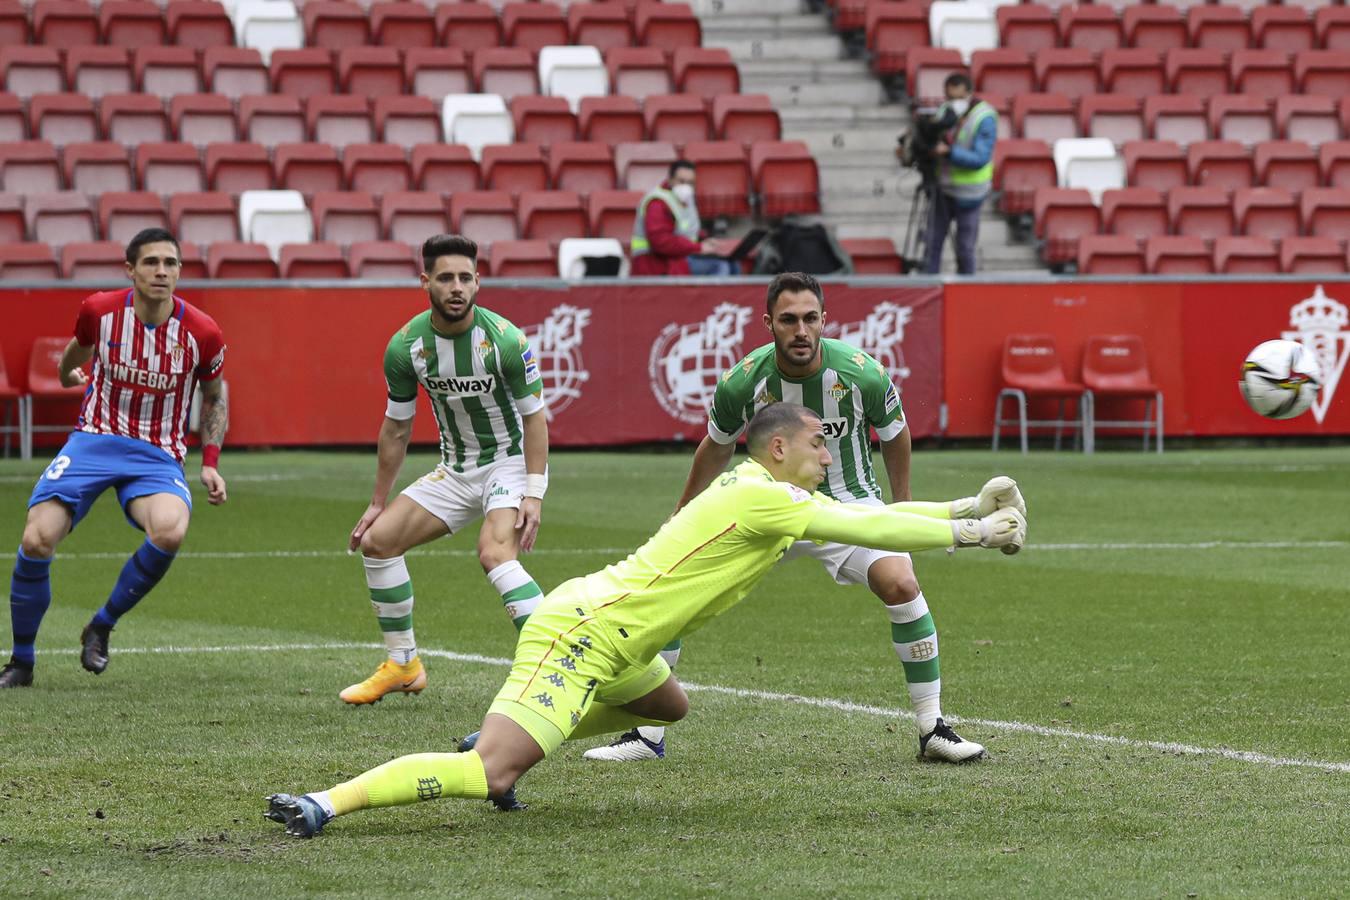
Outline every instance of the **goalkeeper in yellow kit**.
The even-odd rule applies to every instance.
[[[1015,508],[1002,508],[992,493],[979,497],[980,519],[951,519],[952,503],[906,502],[879,508],[841,504],[815,492],[831,462],[822,423],[815,413],[795,403],[776,403],[757,412],[746,430],[750,459],[720,477],[626,559],[601,571],[565,582],[547,596],[522,628],[511,673],[488,710],[475,746],[467,752],[413,754],[396,759],[328,790],[302,795],[272,794],[266,815],[297,837],[313,837],[334,817],[365,808],[391,806],[444,797],[502,798],[522,775],[567,740],[679,721],[688,711],[688,698],[658,651],[673,639],[694,631],[744,598],[794,541],[804,539],[907,551],[968,546],[996,547],[1014,554],[1026,538],[1026,520]]]

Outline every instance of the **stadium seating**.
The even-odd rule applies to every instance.
[[[584,238],[570,237],[562,240],[558,247],[557,276],[569,280],[579,280],[586,277],[590,268],[597,265],[606,270],[613,269],[613,275],[626,278],[629,273],[628,264],[622,244],[614,238]]]
[[[172,194],[168,201],[170,225],[180,240],[206,246],[221,242],[234,242],[240,239],[238,211],[232,196],[224,192],[204,193],[185,193]]]
[[[498,240],[515,240],[518,236],[515,206],[510,195],[504,191],[474,190],[451,194],[450,203],[451,228],[457,233],[472,234],[481,247],[489,247]]]
[[[558,260],[548,242],[543,240],[499,240],[492,244],[488,256],[491,276],[503,278],[552,278],[558,276]]]
[[[274,279],[279,277],[279,267],[266,246],[258,243],[218,242],[211,245],[206,256],[207,275],[213,280],[244,279]]]
[[[1168,234],[1169,221],[1167,208],[1163,193],[1156,189],[1148,187],[1126,187],[1104,191],[1102,198],[1102,220],[1105,232],[1115,235],[1124,236],[1136,241],[1155,235]]]
[[[696,200],[700,213],[705,216],[745,216],[750,214],[750,174],[744,150],[737,141],[702,142],[696,141],[686,144],[684,156],[697,165]]]
[[[80,191],[93,198],[105,192],[131,191],[133,187],[133,174],[127,148],[121,144],[112,142],[91,142],[87,143],[74,143],[65,147],[62,154],[65,183],[73,190]]]
[[[68,191],[50,193],[28,194],[23,198],[28,233],[31,239],[58,249],[66,243],[95,241],[98,237],[95,215],[87,197],[82,193]]]
[[[378,206],[372,194],[365,192],[335,192],[323,191],[315,194],[310,205],[314,221],[314,233],[317,240],[345,246],[364,241],[380,240],[383,235]]]
[[[1028,452],[1029,429],[1034,428],[1054,427],[1055,448],[1059,450],[1063,429],[1072,429],[1081,441],[1084,452],[1092,453],[1094,442],[1092,394],[1082,383],[1069,380],[1065,375],[1055,342],[1050,335],[1034,334],[1010,334],[1005,340],[1001,365],[1003,386],[996,398],[992,446],[994,450],[998,449],[1003,426],[1018,425],[1022,453]],[[1037,401],[1056,401],[1058,409],[1056,419],[1031,419],[1028,414],[1030,403]],[[1076,401],[1078,406],[1078,419],[1066,419],[1064,415],[1066,403]],[[1013,400],[1017,411],[1016,418],[1004,418],[1003,412],[1006,400]]]
[[[1078,273],[1089,275],[1141,275],[1146,273],[1145,262],[1138,239],[1118,234],[1103,235],[1086,235],[1079,239],[1077,263]]]
[[[518,204],[518,232],[522,238],[530,240],[545,240],[555,245],[568,237],[585,237],[587,229],[586,217],[581,196],[574,191],[530,191],[521,193]]]
[[[409,153],[414,187],[419,190],[449,194],[469,190],[475,190],[481,187],[481,170],[469,147],[455,144],[429,143],[415,145]]]
[[[373,241],[355,244],[349,249],[348,260],[352,277],[359,278],[416,279],[420,264],[420,259],[407,244],[390,241]]]
[[[1294,195],[1285,189],[1272,187],[1256,187],[1234,191],[1234,211],[1237,231],[1242,235],[1280,240],[1300,233],[1299,211]]]
[[[281,278],[298,279],[348,278],[350,273],[341,248],[335,243],[319,242],[308,244],[286,244],[281,249],[279,264]]]
[[[1094,430],[1138,429],[1142,432],[1143,451],[1148,451],[1150,434],[1154,437],[1157,453],[1163,453],[1164,395],[1150,374],[1144,340],[1138,335],[1090,335],[1084,343],[1082,368],[1083,382],[1092,395]],[[1141,419],[1113,419],[1099,414],[1104,410],[1115,408],[1128,409],[1123,404],[1144,400]]]
[[[1077,259],[1079,239],[1084,235],[1097,234],[1101,227],[1101,213],[1088,190],[1045,187],[1036,190],[1034,200],[1034,215],[1038,238],[1042,240],[1041,259],[1053,268]]]
[[[1288,237],[1283,240],[1280,247],[1281,261],[1281,273],[1308,275],[1313,274],[1344,274],[1347,270],[1347,255],[1340,241],[1329,237]]]
[[[240,234],[246,242],[262,244],[274,259],[278,258],[281,244],[309,242],[314,239],[313,219],[302,194],[297,190],[250,190],[242,193],[239,198]]]
[[[60,271],[49,245],[35,241],[23,243],[0,245],[0,279],[9,281],[55,279],[60,278]]]
[[[76,281],[102,281],[120,285],[126,281],[125,239],[66,244],[61,250],[61,270],[64,278]]]
[[[100,233],[105,241],[120,242],[123,249],[134,235],[145,228],[168,228],[170,223],[163,200],[156,194],[145,192],[110,192],[99,195],[97,208]]]
[[[580,192],[584,195],[596,190],[607,190],[615,187],[617,178],[612,151],[607,143],[596,142],[562,142],[552,146],[549,151],[548,161],[550,182],[555,189]]]
[[[841,247],[850,257],[853,263],[855,273],[861,275],[899,275],[904,273],[904,262],[897,253],[894,243],[888,238],[854,238],[839,240]]]
[[[389,240],[415,246],[420,244],[428,235],[444,233],[450,230],[448,209],[439,193],[399,191],[384,193],[380,198],[380,219],[382,236]]]
[[[378,195],[388,191],[406,191],[412,187],[412,172],[402,147],[387,143],[349,144],[342,153],[343,179],[350,191],[368,191]]]
[[[1167,275],[1208,275],[1213,273],[1213,256],[1204,238],[1194,236],[1160,235],[1148,238],[1145,242],[1145,257],[1147,270],[1150,274]]]
[[[158,98],[143,94],[128,93],[105,95],[99,105],[99,124],[105,138],[131,148],[144,141],[168,141],[172,135],[170,121],[163,102]],[[143,0],[110,0],[110,2],[139,3]],[[0,112],[4,102],[0,101]]]
[[[589,233],[595,237],[611,237],[627,243],[633,234],[635,213],[643,195],[638,191],[614,190],[610,191],[594,191],[587,197],[588,223]]]

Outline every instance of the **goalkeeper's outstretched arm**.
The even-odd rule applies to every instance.
[[[1013,508],[1000,509],[981,519],[953,519],[949,517],[950,504],[916,503],[912,501],[879,508],[839,504],[824,505],[819,508],[801,536],[809,540],[826,541],[896,551],[914,551],[967,546],[1000,548],[1010,553],[1017,552],[1026,538],[1026,520]]]

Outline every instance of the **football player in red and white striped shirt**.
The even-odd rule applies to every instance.
[[[174,295],[181,264],[181,248],[171,232],[155,228],[139,232],[126,248],[127,270],[133,284],[130,289],[92,294],[82,302],[73,337],[58,363],[61,382],[67,386],[88,385],[75,431],[40,478],[32,494],[11,586],[13,657],[0,673],[0,687],[31,686],[36,634],[51,599],[49,569],[55,549],[106,489],[114,488],[128,521],[145,533],[145,541],[126,563],[109,597],[81,634],[83,668],[96,674],[107,668],[109,631],[166,573],[187,532],[193,503],[183,470],[185,428],[193,390],[201,389],[202,481],[212,506],[226,502],[226,484],[216,468],[228,418],[221,378],[226,347],[219,328],[209,316]],[[91,376],[80,368],[92,361]]]

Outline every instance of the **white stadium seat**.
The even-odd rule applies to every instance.
[[[442,125],[446,143],[467,145],[476,159],[480,159],[482,148],[490,144],[511,144],[515,140],[513,119],[503,98],[495,94],[456,94],[446,96],[442,103]]]
[[[1118,154],[1112,140],[1108,138],[1064,138],[1055,141],[1053,153],[1059,180],[1059,186],[1067,188],[1085,188],[1092,194],[1093,202],[1100,205],[1103,192],[1110,189],[1124,188],[1125,184],[1125,166],[1123,158]]]
[[[965,62],[969,64],[974,50],[994,49],[999,46],[999,37],[993,8],[981,2],[962,2],[958,0],[936,0],[929,9],[930,31],[934,46],[955,49],[961,52]]]
[[[239,0],[229,14],[234,26],[236,43],[240,46],[259,50],[265,62],[269,64],[272,51],[276,49],[299,49],[305,46],[304,28],[295,6],[290,0]]]
[[[539,55],[539,80],[542,94],[565,97],[574,113],[578,111],[581,98],[587,96],[605,95],[609,93],[608,73],[600,52],[597,48],[589,46],[546,46],[541,49]]]
[[[243,241],[265,244],[273,259],[279,259],[280,247],[284,244],[310,243],[314,240],[313,219],[302,194],[294,190],[249,190],[242,193],[239,199],[240,233]]]
[[[567,238],[560,241],[558,258],[559,264],[559,277],[568,280],[582,280],[586,275],[587,259],[618,259],[617,277],[627,277],[629,273],[629,263],[624,254],[622,244],[615,238]]]

